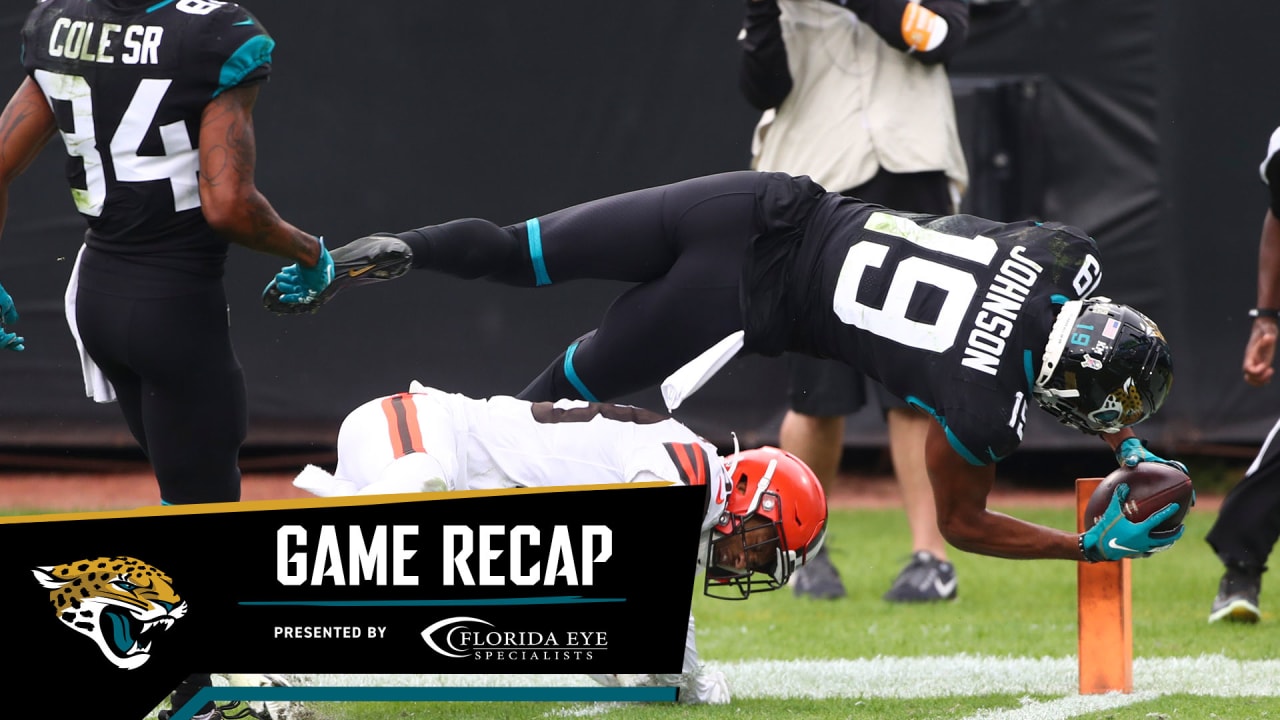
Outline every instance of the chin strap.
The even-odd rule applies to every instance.
[[[1078,390],[1062,390],[1046,388],[1045,384],[1051,379],[1061,360],[1067,341],[1075,322],[1083,310],[1083,301],[1075,300],[1064,303],[1056,319],[1046,344],[1039,373],[1035,380],[1034,391],[1038,394],[1060,397],[1074,397],[1079,395]]]

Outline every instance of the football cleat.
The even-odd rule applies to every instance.
[[[889,590],[883,596],[884,600],[891,602],[926,602],[954,600],[957,594],[957,581],[954,567],[951,563],[939,559],[929,552],[921,550],[914,553],[908,565],[904,567]]]
[[[334,265],[334,276],[330,284],[308,303],[292,303],[281,301],[281,294],[274,279],[263,293],[263,303],[267,310],[279,314],[313,313],[343,289],[401,277],[412,268],[413,254],[411,248],[396,236],[388,234],[377,234],[360,238],[330,252]]]
[[[1236,623],[1257,623],[1261,617],[1258,600],[1260,592],[1261,573],[1247,571],[1228,566],[1227,570],[1221,580],[1218,593],[1214,600],[1209,618],[1210,624],[1223,620]]]
[[[829,558],[827,545],[825,545],[805,565],[797,569],[792,575],[793,592],[798,597],[805,596],[815,599],[838,599],[846,596],[846,589],[837,570]]]

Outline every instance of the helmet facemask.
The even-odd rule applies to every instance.
[[[785,520],[787,512],[795,513],[795,509],[787,506],[784,494],[774,484],[778,482],[790,483],[788,478],[774,475],[778,468],[778,459],[770,459],[752,490],[747,474],[741,474],[731,481],[740,485],[736,495],[743,500],[748,500],[742,493],[751,488],[749,503],[731,500],[712,532],[705,561],[704,594],[721,599],[745,600],[751,593],[776,590],[786,585],[792,573],[820,548],[825,531],[825,498],[822,498],[823,521],[815,536],[806,547],[796,548],[789,547]],[[719,558],[730,558],[733,563],[739,556],[745,559],[747,567],[741,568],[716,563]]]
[[[1164,401],[1172,382],[1172,364],[1167,344],[1157,326],[1144,315],[1129,307],[1111,303],[1106,297],[1067,302],[1061,309],[1049,338],[1033,392],[1040,406],[1064,423],[1089,433],[1113,433],[1142,421],[1157,411]]]

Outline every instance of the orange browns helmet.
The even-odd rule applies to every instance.
[[[792,454],[777,448],[767,446],[739,452],[725,458],[729,488],[725,509],[711,534],[706,564],[704,591],[707,595],[723,599],[745,599],[750,593],[775,590],[786,585],[792,573],[818,552],[824,540],[828,515],[825,493],[817,477],[805,463]],[[720,543],[741,543],[744,549],[774,544],[772,566],[737,570],[715,566],[716,549]],[[776,535],[766,540],[747,545],[745,522],[756,515],[765,518],[776,528]]]

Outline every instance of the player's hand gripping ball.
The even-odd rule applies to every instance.
[[[1149,536],[1158,539],[1176,533],[1189,509],[1194,503],[1194,493],[1192,481],[1188,475],[1172,465],[1158,462],[1141,462],[1131,467],[1122,467],[1112,472],[1097,486],[1086,505],[1085,524],[1087,529],[1095,525],[1106,511],[1115,490],[1121,483],[1129,485],[1129,493],[1122,506],[1125,517],[1135,523],[1143,521],[1171,503],[1178,503],[1178,510],[1154,529]]]

